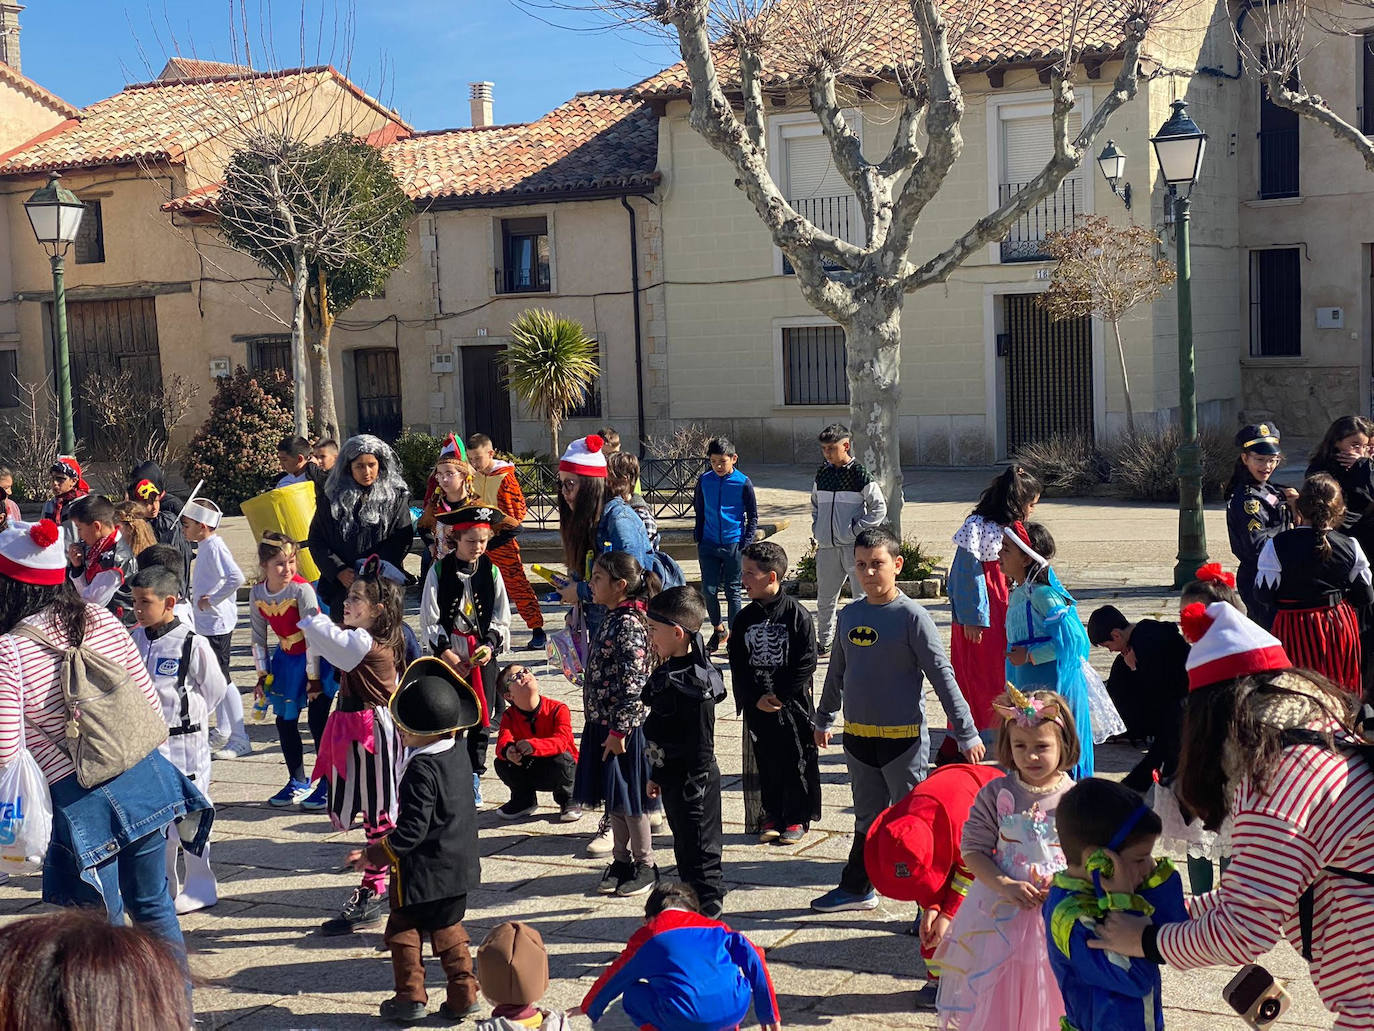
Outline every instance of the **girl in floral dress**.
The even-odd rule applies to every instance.
[[[976,796],[963,832],[961,847],[964,863],[976,878],[934,960],[940,975],[937,1002],[941,1028],[962,1031],[1057,1031],[1064,1008],[1048,959],[1042,908],[1053,874],[1066,867],[1053,822],[1058,800],[1075,782],[1064,772],[1077,761],[1079,746],[1073,715],[1063,697],[1044,689],[1025,694],[1012,687],[992,704],[1002,720],[995,747],[997,761],[1012,772],[985,785]]]

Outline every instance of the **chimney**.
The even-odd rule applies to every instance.
[[[21,66],[19,32],[20,33],[19,14],[25,8],[20,4],[6,0],[0,0],[0,62],[21,73]]]
[[[471,123],[474,128],[493,125],[493,106],[492,93],[494,82],[475,82],[470,84],[470,103]]]

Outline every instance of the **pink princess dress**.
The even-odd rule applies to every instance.
[[[1065,1007],[1048,960],[1044,920],[1039,906],[1027,910],[1006,899],[983,881],[974,881],[933,961],[939,973],[937,1004],[941,1028],[962,1031],[1058,1031]],[[972,807],[962,846],[966,853],[979,846],[986,833],[995,827],[995,842],[990,852],[1003,874],[1047,889],[1054,874],[1066,866],[1053,825],[1058,798],[1074,783],[1066,775],[1048,791],[1030,789],[1013,774],[984,786]]]

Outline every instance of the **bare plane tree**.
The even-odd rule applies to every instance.
[[[1061,19],[1059,48],[1046,56],[1053,113],[1053,156],[1032,180],[918,266],[908,258],[924,214],[935,201],[963,149],[964,97],[953,67],[959,41],[983,13],[979,0],[625,0],[515,0],[526,7],[594,8],[627,23],[661,26],[675,34],[690,85],[690,125],[732,164],[741,189],[791,265],[807,303],[839,324],[846,334],[851,415],[860,457],[883,486],[895,527],[899,525],[902,495],[899,438],[901,317],[907,294],[947,280],[952,272],[1052,194],[1084,159],[1114,112],[1137,94],[1138,61],[1147,32],[1175,10],[1180,0],[1066,0],[1045,7]],[[789,88],[803,89],[830,146],[834,167],[854,192],[863,220],[863,241],[855,243],[816,224],[791,205],[770,171],[765,99]],[[1119,36],[1120,72],[1094,112],[1085,113],[1076,136],[1068,126],[1077,102],[1074,84],[1084,39],[1106,28]],[[876,99],[874,79],[894,85],[899,95],[892,145],[883,157],[869,161],[844,109]],[[905,51],[872,56],[874,37],[897,16],[910,16],[918,43]],[[863,52],[868,71],[857,67]]]
[[[1247,4],[1232,26],[1237,45],[1245,66],[1262,82],[1272,103],[1292,111],[1327,129],[1339,140],[1356,150],[1369,170],[1374,172],[1374,144],[1359,127],[1343,119],[1321,95],[1309,91],[1301,81],[1300,67],[1326,39],[1355,35],[1374,26],[1374,0],[1285,0],[1281,2]]]

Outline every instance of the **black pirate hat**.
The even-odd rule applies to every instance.
[[[506,515],[497,508],[488,506],[466,506],[452,511],[436,514],[436,521],[460,531],[477,526],[486,526],[491,527],[499,524],[506,519]]]
[[[470,685],[450,666],[439,657],[427,656],[412,662],[402,675],[399,686],[390,701],[389,708],[396,726],[402,731],[421,736],[450,734],[473,726],[481,721],[481,710],[478,698]]]

